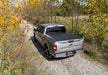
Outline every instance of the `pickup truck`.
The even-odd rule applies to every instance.
[[[34,29],[34,37],[35,41],[37,41],[41,44],[44,49],[44,50],[46,57],[50,57],[52,56],[56,58],[67,57],[74,56],[76,54],[80,53],[84,51],[83,46],[84,48],[84,40],[80,37],[67,32],[66,29],[67,28],[63,25],[54,23],[49,23],[47,24],[42,24],[38,25],[38,27]]]

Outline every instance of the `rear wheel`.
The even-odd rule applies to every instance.
[[[47,59],[53,58],[52,57],[52,56],[49,52],[48,48],[45,48],[45,55]]]

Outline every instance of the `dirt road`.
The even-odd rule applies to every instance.
[[[61,59],[57,59],[47,60],[45,57],[44,52],[43,54],[43,49],[40,45],[39,43],[34,42],[33,31],[33,27],[34,29],[33,25],[32,25],[28,23],[26,22],[28,21],[22,20],[21,26],[23,26],[21,27],[27,26],[27,29],[25,31],[26,37],[27,35],[26,44],[26,52],[27,58],[29,61],[29,67],[31,74],[32,75],[108,75],[108,70],[100,64],[95,62],[96,61],[92,61],[88,59],[85,59],[84,56],[83,58],[81,54],[76,55],[73,57]],[[30,73],[27,74],[30,75]],[[25,75],[27,75],[26,73]]]

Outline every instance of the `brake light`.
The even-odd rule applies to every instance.
[[[83,40],[82,45],[84,48],[84,42]]]
[[[57,45],[53,45],[53,51],[57,51]]]

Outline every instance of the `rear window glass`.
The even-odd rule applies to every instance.
[[[46,33],[53,32],[66,32],[66,31],[65,27],[50,27],[49,29],[48,27]]]

